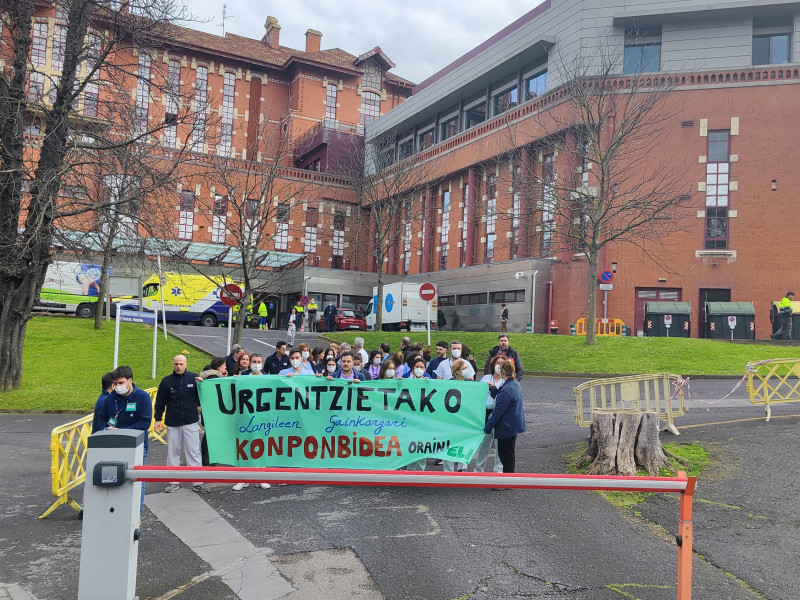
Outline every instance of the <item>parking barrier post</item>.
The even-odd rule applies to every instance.
[[[137,569],[141,491],[141,482],[126,477],[126,469],[143,463],[145,432],[131,429],[101,431],[90,436],[88,440],[87,467],[88,480],[84,488],[84,510],[78,593],[78,600],[131,600],[135,594]]]
[[[692,510],[693,493],[696,485],[696,477],[688,477],[686,488],[681,494],[678,532],[676,539],[678,546],[678,580],[677,584],[678,590],[677,600],[691,600],[691,594],[693,543],[693,533]],[[677,477],[686,477],[685,473],[679,472]]]

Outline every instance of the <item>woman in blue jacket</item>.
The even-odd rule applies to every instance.
[[[503,466],[503,473],[515,473],[515,447],[517,435],[526,431],[521,385],[514,377],[514,363],[510,361],[504,361],[501,367],[501,374],[503,381],[496,395],[494,409],[486,423],[484,430],[487,435],[494,430],[498,454]]]

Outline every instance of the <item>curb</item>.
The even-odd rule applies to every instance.
[[[588,379],[598,379],[642,375],[642,373],[580,373],[558,372],[533,372],[525,371],[524,376],[539,377],[565,378]],[[685,378],[697,379],[720,380],[738,380],[742,377],[737,375],[686,374],[688,375],[680,375]]]

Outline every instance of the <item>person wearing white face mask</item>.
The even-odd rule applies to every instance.
[[[383,359],[379,351],[373,350],[369,356],[367,372],[372,380],[378,379],[380,375],[380,370]]]
[[[393,359],[389,359],[381,363],[378,379],[394,379],[396,374],[396,367],[395,363]]]
[[[252,376],[265,375],[264,370],[264,358],[259,354],[255,353],[250,356],[250,368],[239,375],[243,376],[250,375]],[[249,487],[249,483],[238,482],[232,486],[232,491],[237,492],[241,492],[245,487]],[[271,487],[269,483],[263,482],[258,485],[262,489],[268,489]]]
[[[264,360],[261,354],[255,353],[250,356],[250,368],[239,374],[242,375],[265,375],[264,368]]]
[[[367,381],[372,380],[370,376],[367,369],[363,365],[361,356],[358,352],[353,352],[353,369],[356,373],[356,377],[361,381]]]
[[[516,439],[518,434],[526,431],[526,427],[521,386],[514,378],[514,363],[506,361],[501,364],[501,374],[503,383],[495,399],[495,407],[488,419],[484,428],[485,434],[493,433],[497,443],[497,451],[503,466],[503,473],[515,473],[515,453]]]
[[[436,369],[435,374],[438,379],[449,380],[453,379],[452,369],[454,362],[461,358],[462,352],[462,346],[461,342],[457,340],[453,340],[450,344],[450,358],[442,361]],[[467,365],[463,374],[463,378],[470,381],[474,380],[475,371],[467,361]]]
[[[416,356],[411,364],[412,368],[408,377],[408,379],[416,379],[421,380],[430,378],[426,371],[426,365],[425,360],[420,356]],[[422,471],[426,470],[427,458],[422,458],[407,465],[407,469],[411,471]]]
[[[491,373],[484,376],[480,381],[487,384],[488,388],[486,402],[486,419],[488,419],[495,407],[495,397],[503,384],[503,380],[501,371],[502,367],[502,363],[506,361],[504,355],[496,355],[491,359],[490,364]],[[475,455],[475,472],[484,472],[490,451],[494,438],[492,434],[486,434]],[[497,446],[495,442],[495,455],[493,471],[499,473],[503,473],[503,466],[501,461],[497,452]]]
[[[95,420],[103,425],[103,429],[132,429],[144,431],[144,448],[143,465],[148,451],[148,431],[152,421],[152,402],[149,394],[133,384],[133,373],[130,366],[119,366],[112,372],[113,390],[105,399],[104,403],[98,403],[96,409]],[[143,505],[146,484],[142,483],[141,488],[141,505]]]
[[[442,361],[436,369],[435,374],[438,379],[447,380],[454,380],[453,369],[454,363],[464,368],[460,373],[460,377],[464,380],[470,381],[474,380],[475,372],[472,366],[465,360],[461,361],[462,345],[459,340],[452,340],[450,344],[450,358]],[[443,461],[443,470],[447,472],[457,471],[465,471],[467,465],[459,462]]]
[[[307,375],[314,375],[313,370],[311,371],[304,370],[301,351],[297,348],[289,352],[290,367],[279,372],[279,375],[284,376]]]
[[[426,364],[424,359],[420,356],[416,356],[410,363],[411,368],[405,377],[409,379],[430,379],[430,377],[426,371]]]
[[[328,379],[332,379],[337,370],[338,370],[337,361],[335,357],[331,355],[324,360],[324,372],[317,375],[319,377],[325,377]]]
[[[298,348],[301,354],[302,371],[303,372],[299,374],[313,375],[317,375],[313,365],[311,361],[311,348],[307,343],[303,342],[303,343],[298,344]]]

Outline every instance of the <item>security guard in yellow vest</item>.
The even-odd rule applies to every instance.
[[[266,302],[262,301],[258,307],[259,325],[259,330],[267,330],[267,322],[268,312]]]
[[[298,331],[302,331],[304,314],[304,308],[299,302],[295,306],[296,312],[298,316],[298,321],[296,325]]]
[[[309,303],[307,307],[308,317],[309,331],[317,331],[316,326],[318,305],[315,299],[312,296]]]
[[[781,326],[775,333],[771,334],[771,339],[792,339],[793,320],[792,317],[792,300],[795,293],[789,290],[779,304],[779,312],[778,317],[780,320]]]

